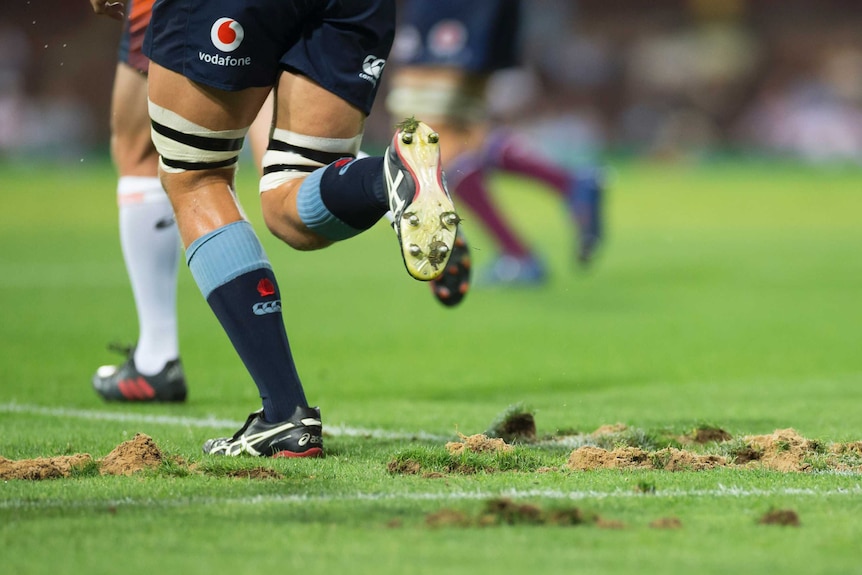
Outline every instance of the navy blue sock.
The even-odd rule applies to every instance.
[[[282,317],[280,295],[277,283],[268,260],[249,222],[242,221],[229,224],[198,239],[187,249],[187,260],[191,271],[202,292],[257,386],[263,403],[265,419],[270,422],[282,421],[292,416],[297,406],[307,407],[307,401],[292,356]]]
[[[297,198],[297,209],[304,224],[317,233],[332,240],[342,240],[357,235],[373,226],[389,209],[386,187],[383,176],[383,157],[368,157],[359,159],[343,159],[311,173],[301,185]]]

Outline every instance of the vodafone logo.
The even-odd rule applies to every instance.
[[[241,24],[232,18],[220,18],[213,25],[211,29],[211,40],[214,46],[222,53],[232,52],[238,48],[244,39],[244,30]],[[228,56],[216,53],[207,53],[199,50],[199,59],[208,64],[225,67],[243,67],[251,65],[251,56],[240,57]]]
[[[240,23],[230,18],[219,18],[213,25],[211,29],[211,39],[214,46],[223,52],[231,52],[237,49],[243,40],[244,36],[244,30]]]

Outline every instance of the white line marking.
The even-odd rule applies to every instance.
[[[818,497],[862,495],[862,483],[843,489],[782,488],[776,489],[757,489],[720,485],[714,490],[659,490],[648,495],[631,490],[598,491],[594,490],[532,490],[470,491],[407,493],[358,493],[337,495],[260,495],[234,498],[186,497],[176,499],[128,498],[117,500],[14,500],[0,501],[0,509],[98,508],[119,507],[177,507],[219,504],[257,505],[264,504],[298,504],[320,502],[373,501],[444,501],[477,500],[505,497],[515,499],[533,498],[576,501],[612,499],[711,497],[762,497],[771,496]],[[47,407],[27,404],[8,403],[0,405],[0,412],[50,417],[59,417],[218,429],[235,429],[241,422],[208,416],[203,418]],[[337,436],[366,437],[388,439],[416,439],[432,441],[448,441],[451,437],[421,432],[393,432],[385,430],[357,428],[341,425],[327,427],[327,433]]]
[[[168,507],[173,508],[197,506],[234,504],[239,505],[292,504],[367,501],[447,501],[484,500],[496,498],[525,499],[547,499],[571,501],[618,499],[683,498],[739,498],[781,496],[804,497],[862,496],[862,483],[848,488],[828,489],[796,488],[756,489],[719,485],[717,489],[701,490],[659,490],[650,494],[639,493],[633,490],[598,491],[594,490],[569,491],[555,490],[524,490],[512,489],[497,491],[469,491],[409,493],[358,493],[335,495],[285,495],[277,494],[227,498],[201,497],[185,497],[173,499],[132,498],[101,500],[14,500],[0,501],[0,509],[35,509],[72,508],[87,509],[117,507]]]
[[[241,426],[243,422],[221,419],[211,416],[200,418],[184,416],[156,415],[135,413],[48,407],[26,404],[6,403],[0,405],[0,412],[17,413],[40,416],[123,422],[218,429],[229,429],[231,433]],[[382,439],[398,439],[436,441],[450,441],[454,436],[437,435],[422,431],[414,432],[392,431],[351,427],[342,424],[328,425],[323,427],[326,435],[351,437],[364,437]]]

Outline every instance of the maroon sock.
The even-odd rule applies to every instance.
[[[518,257],[529,255],[530,250],[519,238],[492,201],[485,180],[485,172],[480,168],[476,168],[469,171],[461,171],[462,175],[454,186],[454,193],[456,200],[468,207],[473,214],[477,216],[485,228],[494,238],[503,253]]]
[[[506,132],[498,131],[490,134],[488,138],[486,161],[489,167],[517,174],[527,178],[545,183],[563,197],[567,195],[573,179],[570,170],[556,164],[540,155],[529,152],[523,144],[517,138]]]

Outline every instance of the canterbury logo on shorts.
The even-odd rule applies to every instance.
[[[382,75],[383,69],[386,63],[386,60],[373,55],[367,55],[362,66],[362,71],[359,76],[373,84],[376,85]]]

